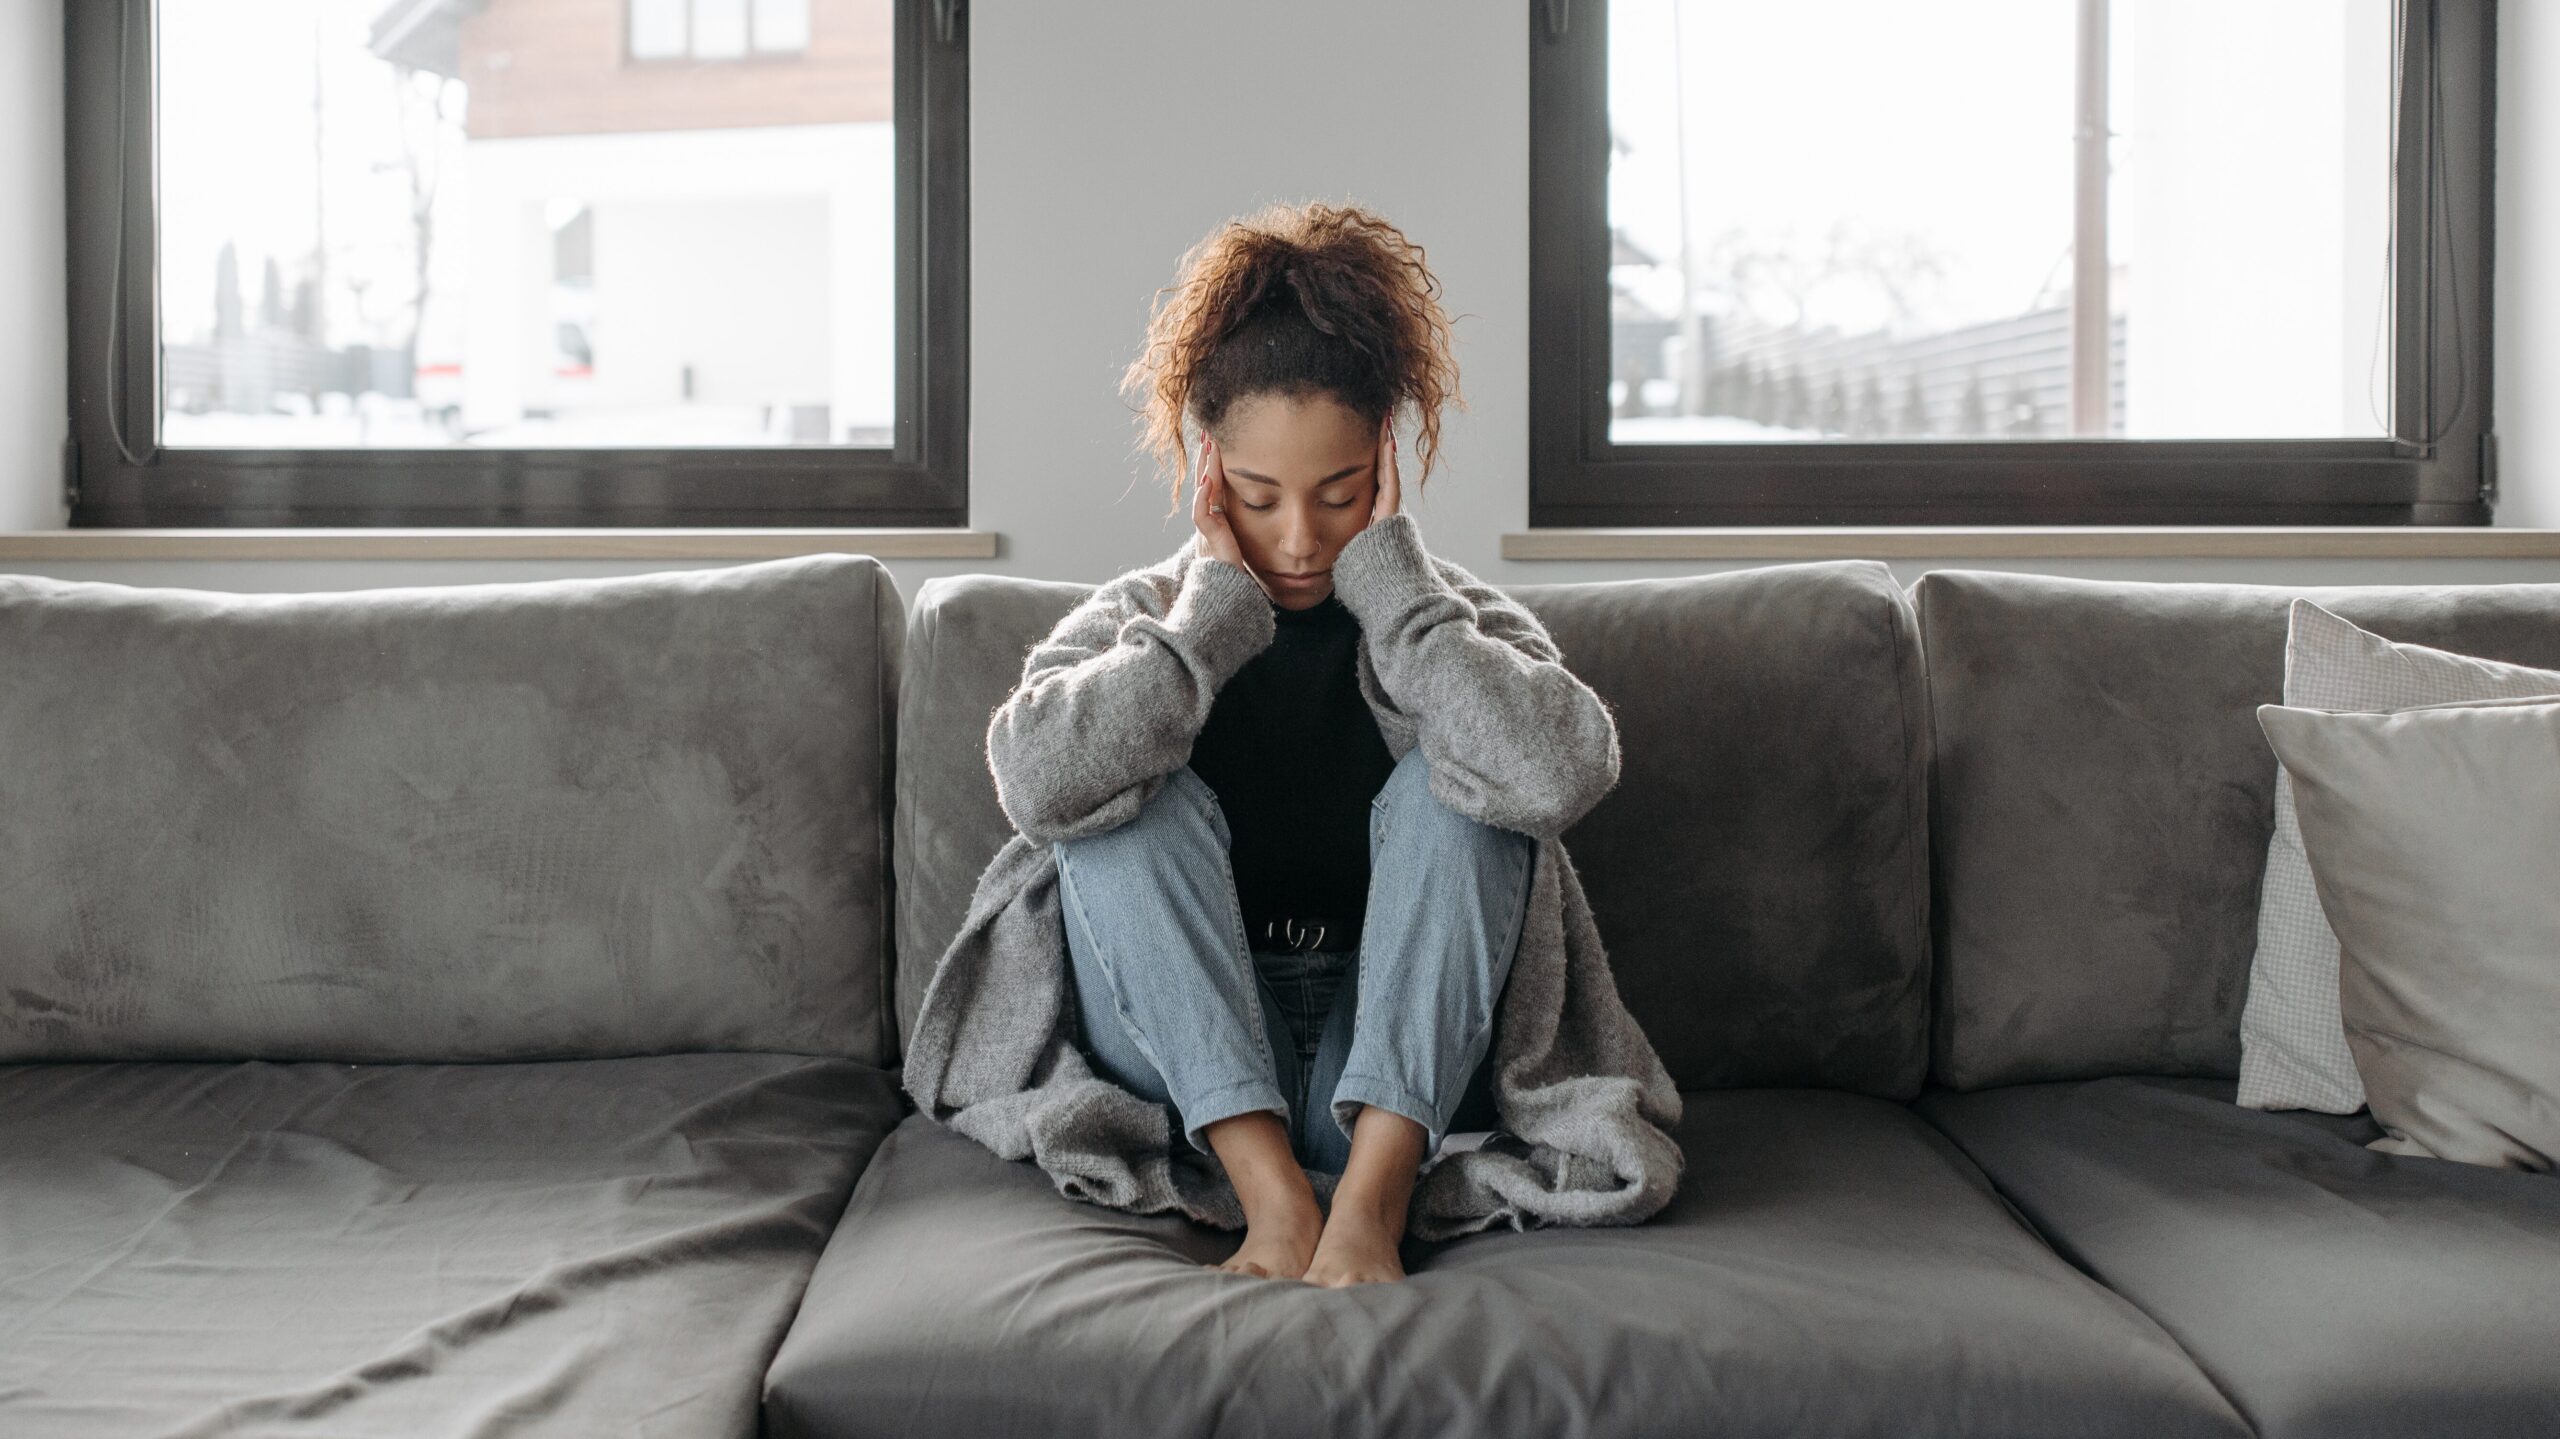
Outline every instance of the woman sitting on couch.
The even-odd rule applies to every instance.
[[[1213,1157],[1241,1208],[1248,1235],[1220,1269],[1332,1286],[1404,1277],[1398,1251],[1422,1169],[1449,1133],[1526,1126],[1440,1201],[1444,1233],[1525,1216],[1583,1223],[1634,1223],[1666,1201],[1680,1161],[1660,1127],[1677,1118],[1677,1097],[1589,944],[1569,973],[1563,931],[1570,875],[1540,877],[1541,847],[1616,781],[1615,723],[1526,609],[1424,550],[1399,488],[1395,413],[1415,407],[1429,473],[1443,400],[1457,398],[1448,324],[1420,250],[1374,214],[1316,203],[1226,225],[1192,250],[1128,377],[1179,507],[1187,421],[1204,430],[1185,546],[1170,559],[1104,583],[1035,647],[988,731],[988,763],[1007,816],[1051,857],[1081,1057],[1096,1077],[1179,1116],[1177,1147]],[[948,954],[925,998],[908,1084],[937,1118],[955,1096],[934,1014],[962,984]],[[1044,1148],[1038,1124],[1018,1120],[995,1147],[1032,1151],[1072,1194],[1094,1177]],[[998,856],[972,915],[985,925],[1008,864]],[[1525,1004],[1536,1022],[1498,1044],[1496,1017]],[[1633,1079],[1609,1093],[1576,1082],[1598,1075]],[[1513,972],[1533,933],[1534,974]]]

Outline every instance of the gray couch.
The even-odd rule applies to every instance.
[[[1042,1176],[902,1110],[893,1067],[931,969],[1005,831],[979,745],[1024,652],[1086,587],[978,576],[927,582],[908,612],[876,562],[819,557],[631,578],[265,597],[0,578],[0,1434],[911,1434],[2554,1435],[2560,1421],[2560,1180],[2369,1152],[2371,1119],[2239,1110],[2230,1099],[2275,772],[2253,706],[2280,698],[2286,604],[2298,592],[2395,639],[2560,667],[2560,585],[2324,588],[2118,583],[1938,570],[1904,590],[1880,562],[1797,563],[1694,578],[1516,586],[1620,720],[1623,781],[1567,838],[1629,1002],[1684,1090],[1688,1180],[1670,1208],[1638,1228],[1493,1233],[1407,1249],[1408,1281],[1341,1291],[1209,1273],[1237,1236],[1063,1200]]]
[[[616,579],[262,597],[0,576],[0,1435],[740,1435],[755,1431],[765,1369],[856,1177],[900,1116],[886,985],[888,753],[904,610],[876,561],[841,557]]]

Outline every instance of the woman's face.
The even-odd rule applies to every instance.
[[[1241,400],[1230,410],[1216,438],[1230,499],[1225,511],[1245,562],[1264,580],[1277,604],[1293,610],[1311,608],[1332,593],[1332,565],[1343,546],[1367,525],[1375,502],[1381,428],[1329,396],[1296,397],[1273,393]]]

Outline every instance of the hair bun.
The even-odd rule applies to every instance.
[[[1186,430],[1191,420],[1213,430],[1238,402],[1262,393],[1329,396],[1363,417],[1394,415],[1409,403],[1417,426],[1417,486],[1432,474],[1443,403],[1461,407],[1450,324],[1422,249],[1380,216],[1359,206],[1315,201],[1299,205],[1274,205],[1219,226],[1185,252],[1173,284],[1158,291],[1143,350],[1122,375],[1123,390],[1145,399],[1139,419],[1144,445],[1173,477],[1170,497],[1179,508]],[[1252,334],[1259,344],[1236,344],[1240,332]]]

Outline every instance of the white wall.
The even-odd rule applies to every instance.
[[[2542,528],[2560,527],[2560,374],[2560,100],[2553,95],[2553,81],[2560,76],[2560,9],[2544,0],[2507,0],[2498,17],[2498,145],[2493,308],[2497,318],[2493,359],[2501,476],[2497,523]]]
[[[1388,6],[1341,0],[1283,6],[1168,0],[1122,0],[1107,7],[1012,4],[973,6],[973,488],[984,504],[974,520],[1005,532],[1011,564],[1026,573],[1093,581],[1168,553],[1188,532],[1167,491],[1133,452],[1134,415],[1116,389],[1121,368],[1137,353],[1154,289],[1171,281],[1179,254],[1221,220],[1274,200],[1356,200],[1380,211],[1420,244],[1445,287],[1468,410],[1444,422],[1445,466],[1410,503],[1433,547],[1468,565],[1492,564],[1500,531],[1524,527],[1527,375],[1527,24],[1522,7],[1451,0]]]
[[[0,227],[0,530],[60,529],[68,520],[60,495],[60,447],[68,429],[63,88],[63,9],[57,5],[22,3],[0,7],[0,215],[13,217]]]
[[[1429,0],[1382,7],[1357,0],[1117,0],[1108,6],[989,0],[973,7],[973,524],[1004,536],[999,560],[892,564],[907,594],[929,576],[981,569],[1090,582],[1170,552],[1185,534],[1133,447],[1135,427],[1116,380],[1139,343],[1150,299],[1186,246],[1220,220],[1271,199],[1350,198],[1380,209],[1423,245],[1446,288],[1470,410],[1447,417],[1446,467],[1411,504],[1432,547],[1499,584],[1688,573],[1738,567],[1730,562],[1503,562],[1497,537],[1527,522],[1527,14],[1521,5]],[[2509,4],[2501,102],[2511,129],[2501,150],[2500,413],[2506,417],[2504,523],[2560,525],[2560,432],[2529,401],[2560,379],[2560,229],[2553,221],[2560,111],[2523,78],[2560,69],[2559,25],[2543,7]],[[0,19],[0,62],[27,72],[8,92],[25,113],[0,133],[0,197],[21,220],[0,233],[0,289],[45,320],[0,332],[0,365],[10,377],[0,431],[14,479],[1,512],[18,525],[50,525],[54,443],[61,432],[59,13],[24,5]],[[672,566],[656,563],[358,562],[91,563],[20,566],[70,577],[244,589],[307,589],[616,573]],[[2560,580],[2552,561],[2145,560],[2003,562],[1953,559],[1895,564],[1906,583],[1925,568],[2008,568],[2104,577],[2326,583]]]

